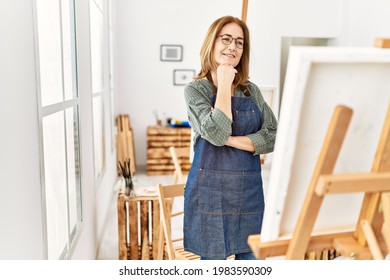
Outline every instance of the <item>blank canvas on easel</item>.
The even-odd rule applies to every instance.
[[[262,241],[276,240],[283,236],[291,234],[294,230],[326,131],[334,109],[338,105],[344,105],[354,109],[353,117],[333,173],[370,172],[390,97],[390,51],[372,48],[295,47],[291,47],[281,109],[276,144],[273,156],[265,213],[261,237]],[[313,231],[348,228],[354,230],[361,206],[363,194],[333,195],[325,199]]]

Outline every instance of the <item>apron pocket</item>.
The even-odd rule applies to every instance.
[[[263,122],[262,120],[261,113],[257,110],[253,109],[251,110],[241,111],[239,110],[233,111],[233,134],[231,135],[239,136],[243,136],[254,133],[260,130]]]
[[[207,214],[227,214],[234,215],[241,214],[258,213],[263,211],[264,207],[264,200],[263,195],[261,173],[260,171],[252,172],[235,172],[221,171],[199,170],[199,182],[198,186],[199,202],[198,200],[200,213]]]

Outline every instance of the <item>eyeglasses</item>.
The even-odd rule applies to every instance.
[[[227,34],[223,34],[216,37],[221,37],[221,40],[224,45],[230,45],[234,39],[235,42],[235,46],[239,49],[243,49],[244,45],[244,39],[240,38],[233,38],[231,35]]]

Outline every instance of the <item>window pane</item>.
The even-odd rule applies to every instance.
[[[95,93],[101,92],[103,89],[103,53],[102,49],[103,39],[103,14],[101,9],[96,5],[95,1],[91,0],[90,3],[90,21],[91,43],[91,59],[92,81],[92,92]]]
[[[116,134],[117,128],[116,130],[115,112],[115,105],[114,101],[115,95],[115,91],[112,87],[109,92],[110,96],[110,112],[111,130],[111,136],[112,152],[115,148],[116,144]]]
[[[39,113],[41,120],[43,158],[41,167],[43,171],[42,189],[45,196],[45,204],[47,239],[48,259],[57,259],[66,257],[69,253],[69,245],[72,241],[79,228],[82,213],[81,196],[80,164],[78,100],[77,88],[76,49],[74,11],[74,0],[36,0],[36,27],[37,55],[40,79],[38,84],[41,95],[39,106]],[[74,100],[69,103],[64,103],[65,100]],[[74,104],[72,108],[67,108],[69,104]]]
[[[111,126],[110,124],[111,132],[111,147],[113,152],[115,148],[116,138],[116,133],[115,110],[115,89],[114,91],[115,83],[114,60],[114,45],[113,22],[113,17],[112,0],[108,0],[108,5],[109,9],[108,13],[109,17],[109,27],[108,25],[109,31],[109,68],[109,91],[110,99],[109,97],[110,105],[109,103],[110,109],[110,116]]]
[[[110,86],[111,88],[114,87],[115,76],[114,67],[114,43],[113,32],[110,28],[109,30],[109,38],[110,56],[110,76],[109,74],[110,82]]]
[[[64,86],[65,100],[69,100],[77,97],[77,94],[75,82],[76,72],[73,68],[72,62],[75,63],[74,40],[72,44],[71,38],[74,37],[74,19],[71,13],[72,1],[66,0],[61,0],[62,22],[62,38],[63,56],[64,78]]]
[[[42,121],[43,125],[44,168],[45,181],[46,208],[48,247],[48,259],[58,259],[67,244],[68,236],[67,192],[66,183],[66,157],[64,121],[64,113],[61,111],[54,114],[44,117]]]
[[[109,13],[108,24],[109,29],[113,29],[113,5],[112,0],[108,0],[108,9]]]
[[[68,187],[69,209],[69,215],[70,233],[73,234],[75,229],[81,221],[81,203],[80,184],[79,153],[80,155],[79,148],[78,117],[78,113],[77,106],[73,108],[68,108],[66,111],[66,129],[67,157],[68,179]]]
[[[103,170],[105,163],[104,140],[103,117],[103,112],[102,97],[98,96],[93,98],[93,108],[94,140],[94,149],[95,171],[95,177],[98,178],[101,174]]]
[[[37,0],[37,21],[38,33],[39,55],[40,80],[41,98],[42,106],[46,106],[52,104],[60,102],[63,100],[62,82],[62,63],[60,30],[61,32],[60,23],[60,11],[59,2],[56,0]]]
[[[93,0],[97,6],[98,7],[102,10],[103,10],[103,0]]]

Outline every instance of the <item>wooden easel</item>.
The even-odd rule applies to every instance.
[[[118,115],[117,120],[118,133],[117,134],[117,163],[119,160],[122,164],[126,159],[130,159],[130,167],[132,177],[135,173],[136,169],[135,153],[134,142],[134,136],[132,128],[130,122],[129,115]]]
[[[248,0],[242,0],[242,4],[241,19],[245,24],[247,19],[248,4]]]
[[[383,223],[383,215],[378,210],[381,193],[390,190],[390,104],[387,113],[372,168],[370,173],[340,174],[332,174],[352,116],[352,110],[344,105],[336,107],[313,174],[306,197],[291,240],[283,240],[261,243],[259,235],[250,236],[248,242],[257,258],[262,259],[268,257],[285,255],[287,259],[303,259],[306,252],[335,248],[341,255],[352,256],[356,259],[369,259],[373,258],[372,249],[367,247],[367,237],[372,241],[374,236],[383,237],[374,247],[380,251],[389,251],[389,241],[390,237],[389,224],[389,202],[385,202],[383,207],[386,219]],[[336,193],[352,193],[355,192],[366,192],[355,231],[349,232],[312,236],[312,231],[325,195]],[[371,234],[367,231],[368,225],[372,230]],[[384,223],[381,230],[379,226]],[[387,241],[387,246],[383,240]]]
[[[384,193],[386,194],[382,194],[382,207],[384,219],[384,222],[381,231],[383,237],[386,244],[388,253],[390,253],[390,193]]]

